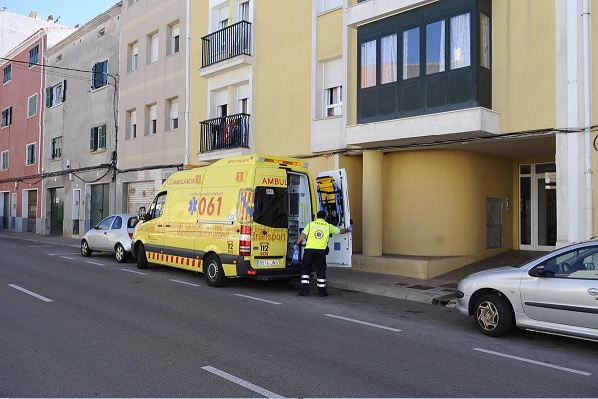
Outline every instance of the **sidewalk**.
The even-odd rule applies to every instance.
[[[460,280],[470,274],[481,271],[503,266],[516,265],[532,259],[545,252],[512,250],[471,264],[464,267],[431,279],[426,280],[392,275],[365,272],[345,267],[327,267],[327,283],[329,287],[403,299],[454,307],[456,303],[454,293]]]
[[[497,267],[517,264],[536,257],[544,252],[510,250],[504,253],[469,265],[459,269],[428,280],[354,270],[349,267],[335,266],[327,266],[327,287],[371,294],[440,305],[447,306],[455,306],[454,292],[459,281],[463,278],[472,273]],[[0,239],[24,239],[39,243],[72,247],[78,250],[80,246],[80,239],[60,236],[44,236],[31,233],[21,233],[10,231],[0,230]]]

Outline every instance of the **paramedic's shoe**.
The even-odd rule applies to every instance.
[[[324,297],[328,296],[327,290],[323,289],[325,290],[319,290],[319,295],[320,297]]]
[[[300,296],[308,296],[309,294],[310,293],[305,291],[301,291],[297,294]]]

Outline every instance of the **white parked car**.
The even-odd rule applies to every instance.
[[[81,241],[81,254],[86,257],[91,256],[93,251],[113,253],[119,263],[126,262],[132,253],[132,238],[135,226],[138,222],[138,215],[130,214],[116,214],[107,217],[101,221],[94,227],[85,233]]]
[[[515,326],[525,329],[594,340],[598,340],[598,248],[598,241],[594,239],[589,241],[578,243],[552,251],[526,263],[511,267],[502,267],[472,274],[463,279],[459,284],[456,292],[459,312],[466,315],[473,315],[480,331],[489,336],[499,336],[508,332]]]

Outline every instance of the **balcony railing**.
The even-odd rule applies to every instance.
[[[228,149],[243,147],[249,148],[249,119],[250,115],[241,113],[224,117],[220,117],[200,122],[201,129],[200,138],[200,153],[204,153],[217,150]]]
[[[206,67],[214,64],[237,56],[242,54],[251,55],[251,23],[246,21],[241,21],[232,25],[212,33],[206,36],[202,37],[202,67]]]

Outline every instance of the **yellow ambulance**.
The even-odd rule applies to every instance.
[[[164,183],[147,209],[140,208],[140,221],[136,227],[133,238],[137,267],[144,270],[151,263],[202,272],[209,286],[222,286],[228,277],[251,277],[264,280],[279,279],[289,279],[300,276],[300,264],[292,262],[293,246],[304,226],[311,221],[317,210],[316,188],[309,175],[306,161],[293,158],[255,154],[222,159],[208,166],[195,168],[174,173]]]

